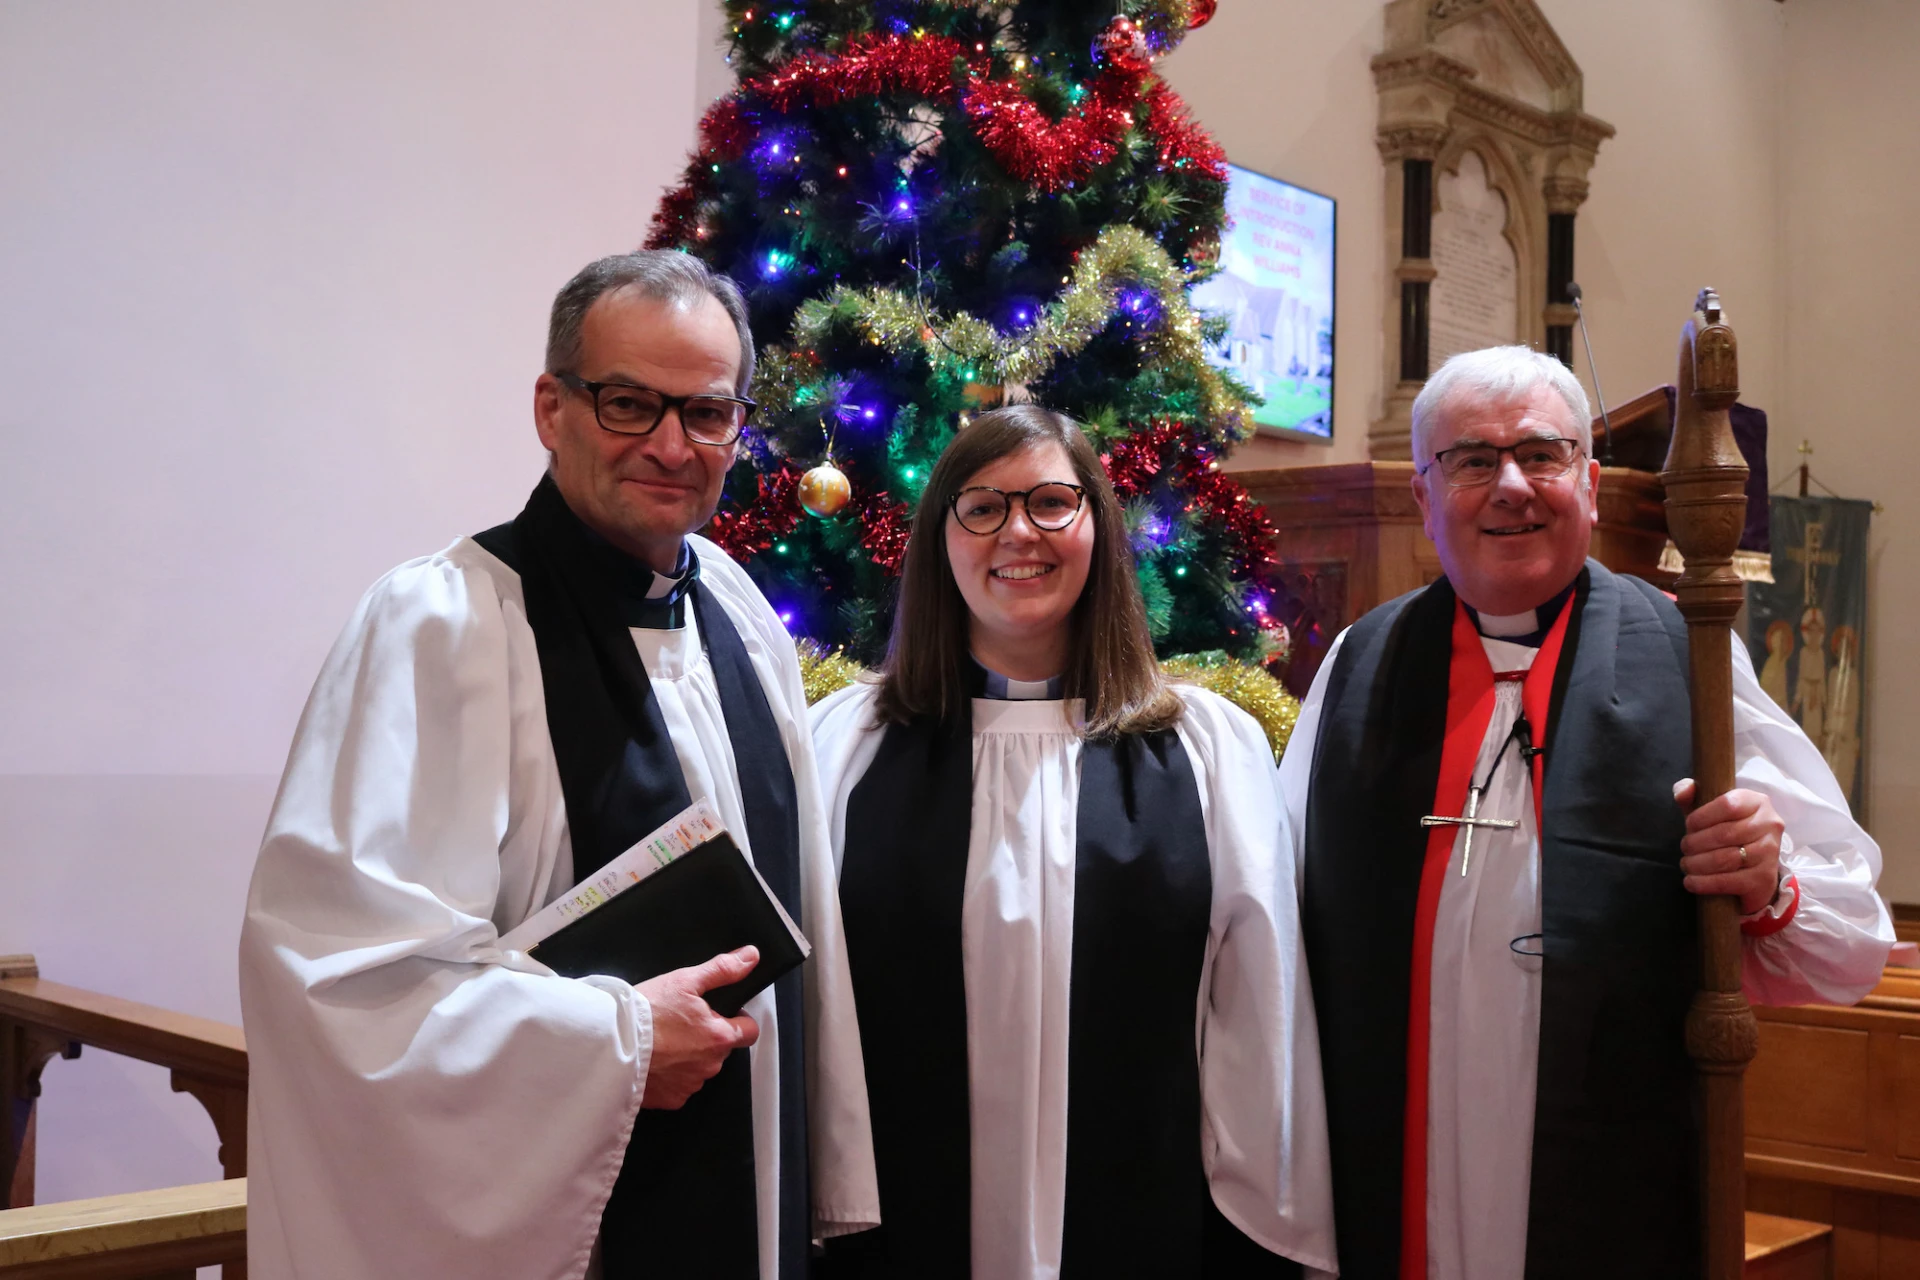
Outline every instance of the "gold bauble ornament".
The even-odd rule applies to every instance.
[[[847,475],[828,460],[806,472],[799,482],[797,499],[804,510],[817,518],[831,517],[841,511],[851,498],[851,485]]]

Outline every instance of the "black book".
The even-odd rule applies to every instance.
[[[671,970],[699,965],[718,955],[750,944],[758,948],[761,959],[743,981],[706,992],[707,1003],[723,1016],[735,1016],[750,998],[805,961],[810,948],[738,846],[723,830],[528,948],[527,954],[564,976],[607,975],[636,984]]]

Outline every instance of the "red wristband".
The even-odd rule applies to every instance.
[[[1781,889],[1791,889],[1792,896],[1786,908],[1777,915],[1769,915],[1765,907],[1751,918],[1743,921],[1741,927],[1744,936],[1757,938],[1770,936],[1785,928],[1796,915],[1800,901],[1800,891],[1796,876],[1788,876],[1782,885]],[[1778,901],[1780,895],[1777,890],[1774,901]]]

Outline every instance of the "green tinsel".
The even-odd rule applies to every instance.
[[[1059,296],[1032,327],[1014,336],[1003,335],[993,323],[965,312],[939,317],[917,298],[896,290],[838,287],[799,306],[792,325],[793,350],[809,354],[828,344],[836,328],[848,329],[865,342],[893,353],[917,349],[925,354],[937,372],[958,371],[967,381],[1028,384],[1042,379],[1058,359],[1079,354],[1115,317],[1120,289],[1130,283],[1153,292],[1160,310],[1160,320],[1141,342],[1148,367],[1181,374],[1195,387],[1197,416],[1219,425],[1225,437],[1238,442],[1251,432],[1244,395],[1205,360],[1202,320],[1186,298],[1187,277],[1156,241],[1134,226],[1110,226],[1080,255]],[[762,402],[792,404],[792,393],[770,373]],[[767,361],[784,379],[797,357],[772,347]]]

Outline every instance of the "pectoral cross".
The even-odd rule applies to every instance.
[[[1420,820],[1423,828],[1442,826],[1464,826],[1468,830],[1462,848],[1461,877],[1467,874],[1475,830],[1482,827],[1506,830],[1516,829],[1520,824],[1517,820],[1483,818],[1478,816],[1479,805],[1486,788],[1470,785],[1465,813],[1457,817],[1427,815]]]

